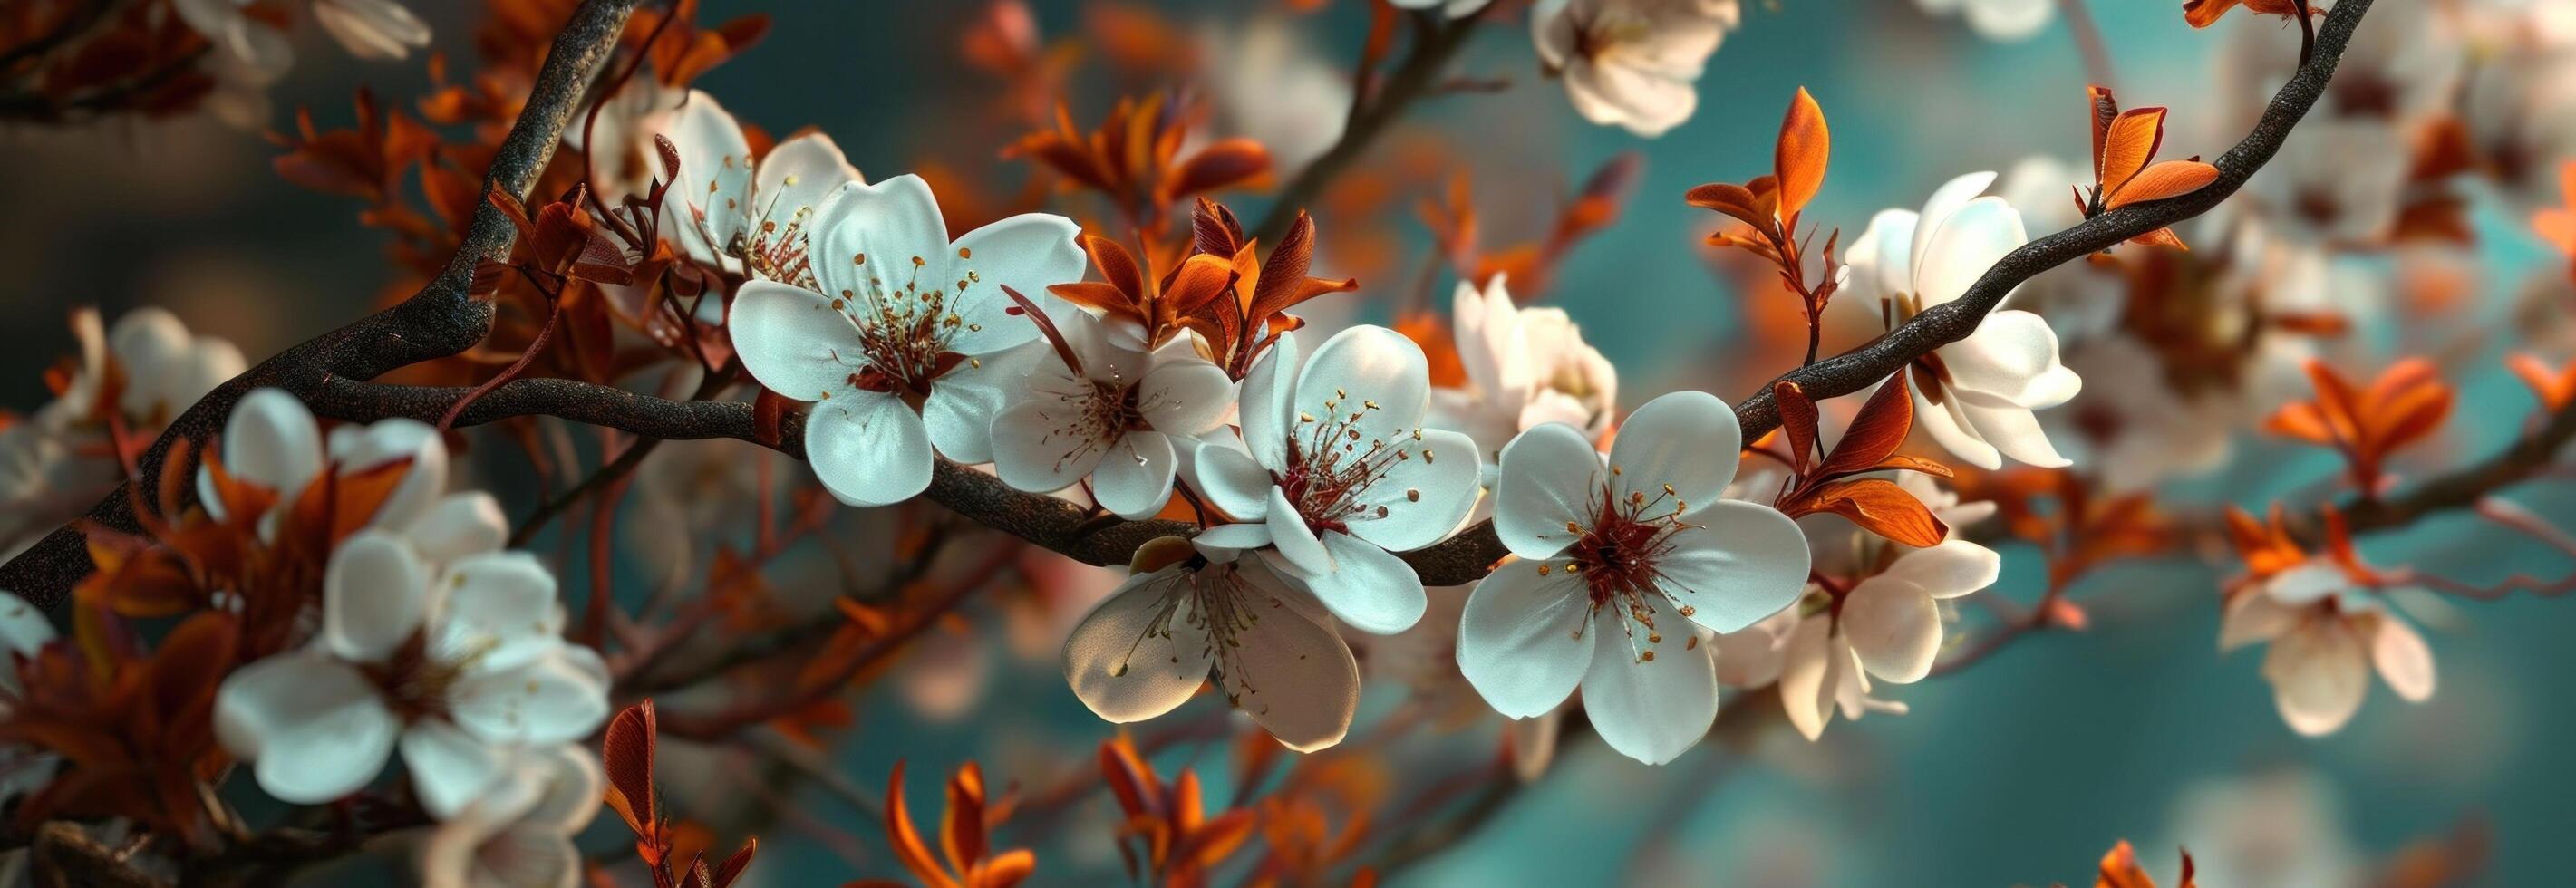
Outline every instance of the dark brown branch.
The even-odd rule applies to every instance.
[[[206,442],[218,436],[233,406],[252,389],[274,386],[309,399],[332,379],[369,379],[401,366],[456,354],[478,343],[490,330],[493,307],[468,295],[473,268],[484,260],[504,257],[515,233],[505,217],[487,202],[477,210],[462,247],[439,277],[404,302],[290,348],[221,385],[176,418],[140,456],[137,464],[144,477],[158,477],[174,441]],[[612,50],[637,0],[584,0],[555,40],[524,109],[496,153],[485,181],[487,188],[523,196],[551,158],[566,123],[594,75]],[[0,587],[12,590],[49,609],[62,601],[72,585],[92,570],[81,533],[65,526],[0,567]],[[88,519],[130,531],[138,526],[122,487],[88,512]],[[193,486],[181,485],[182,493],[193,496]]]

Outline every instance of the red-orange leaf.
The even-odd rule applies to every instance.
[[[1864,529],[1898,543],[1919,548],[1937,546],[1947,535],[1946,525],[1915,497],[1894,482],[1881,478],[1865,478],[1831,483],[1813,493],[1808,511],[1827,511],[1842,515]]]
[[[2160,146],[2166,109],[2162,107],[2147,107],[2121,112],[2108,127],[2096,172],[2098,184],[2106,194],[2116,194],[2145,168]]]
[[[1790,456],[1793,470],[1803,476],[1815,454],[1819,417],[1818,410],[1796,382],[1781,379],[1773,384],[1773,392],[1781,421],[1781,430],[1788,439],[1792,449]]]
[[[1775,149],[1775,174],[1779,183],[1778,215],[1784,219],[1796,216],[1819,189],[1825,175],[1830,151],[1829,131],[1821,109],[1809,93],[1801,86],[1785,115]]]
[[[2155,162],[2110,195],[2105,208],[2115,209],[2132,203],[2165,199],[2190,193],[2208,185],[2217,178],[2219,171],[2214,165],[2194,160]]]
[[[1908,437],[1913,419],[1913,405],[1904,374],[1900,373],[1892,376],[1871,395],[1819,470],[1820,475],[1829,476],[1866,471],[1887,460]]]

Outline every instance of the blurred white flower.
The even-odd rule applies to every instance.
[[[310,9],[317,23],[355,57],[367,59],[402,59],[412,50],[428,46],[432,32],[413,12],[394,0],[313,0]],[[190,26],[233,57],[263,71],[282,73],[293,62],[293,51],[285,34],[274,26],[245,13],[252,0],[172,0],[172,9]]]
[[[1498,485],[1494,531],[1519,559],[1480,581],[1463,611],[1457,651],[1462,672],[1495,709],[1515,719],[1546,714],[1581,685],[1586,715],[1607,743],[1626,756],[1651,764],[1665,763],[1696,743],[1713,721],[1718,703],[1714,665],[1700,632],[1735,632],[1795,602],[1809,570],[1808,545],[1794,522],[1769,507],[1722,498],[1736,468],[1741,435],[1731,407],[1701,391],[1666,394],[1639,408],[1621,428],[1605,465],[1589,439],[1569,426],[1550,423],[1525,432],[1505,449]]]
[[[443,567],[427,562],[406,540],[370,529],[350,537],[334,551],[326,572],[321,629],[310,647],[249,663],[226,678],[218,694],[214,721],[219,740],[234,756],[252,762],[256,781],[270,796],[299,804],[339,799],[371,783],[398,745],[424,808],[440,819],[453,818],[485,794],[512,781],[509,747],[569,743],[587,737],[608,716],[606,667],[595,652],[559,637],[564,618],[554,578],[534,557],[520,551],[469,555]]]
[[[2304,123],[2285,139],[2278,155],[2249,181],[2247,191],[2268,229],[2288,241],[2322,248],[2371,246],[2386,239],[2396,223],[2410,170],[2411,154],[2404,131],[2384,120],[2369,118],[2328,118]]]
[[[1741,22],[1738,0],[1539,0],[1531,17],[1537,52],[1548,71],[1562,78],[1575,110],[1595,124],[1621,126],[1642,137],[1656,137],[1690,118],[1697,105],[1696,82],[1726,33]]]
[[[2189,848],[2201,882],[2211,885],[2260,885],[2275,888],[2340,888],[2369,883],[2367,862],[2347,830],[2333,785],[2313,772],[2282,771],[2205,781],[2184,789],[2173,804],[2166,846]]]
[[[1339,141],[1354,94],[1347,66],[1323,57],[1294,20],[1282,14],[1262,13],[1230,30],[1213,21],[1202,31],[1200,40],[1208,46],[1206,57],[1226,60],[1205,72],[1219,112],[1232,131],[1260,142],[1269,152],[1275,170],[1301,170]],[[1480,6],[1487,0],[1470,0]]]
[[[2121,322],[2129,285],[2118,265],[2079,261],[2058,265],[2029,278],[2011,300],[2014,307],[2043,316],[2068,349],[2087,339],[2113,331]],[[2095,177],[2081,167],[2043,154],[2022,158],[2004,173],[1994,191],[2021,214],[2027,231],[2045,234],[2065,230],[2084,221],[2070,189]],[[1848,301],[1868,312],[1873,334],[1877,327],[1877,306],[1859,298]]]
[[[2384,604],[2383,597],[2358,587],[2334,561],[2322,557],[2278,572],[2231,594],[2221,626],[2221,653],[2258,643],[2269,643],[2261,674],[2273,686],[2276,705],[2286,724],[2304,736],[2322,736],[2339,730],[2358,710],[2367,695],[2370,675],[2374,669],[2402,699],[2417,703],[2431,698],[2436,688],[2435,662],[2427,644],[2413,627]]]
[[[1941,347],[1914,365],[1912,390],[1918,425],[1953,454],[1980,468],[2000,468],[2002,456],[2042,468],[2067,466],[2038,423],[2033,411],[2065,403],[2079,392],[2081,379],[2060,364],[2056,334],[2041,317],[2026,311],[1998,307],[1965,339]],[[1993,172],[1957,176],[1934,192],[1921,211],[1883,210],[1845,252],[1852,290],[1841,299],[1873,298],[1889,307],[1891,321],[1901,323],[1924,310],[1959,298],[2000,259],[2028,241],[2019,213],[2000,197],[1976,197],[1996,180]]]
[[[490,791],[472,800],[445,822],[432,829],[421,848],[422,883],[428,888],[569,888],[579,883],[583,860],[572,840],[598,813],[605,782],[600,765],[588,750],[577,746],[557,745],[509,751],[503,772]]]
[[[1838,613],[1822,590],[1811,594],[1810,603],[1718,642],[1722,676],[1726,673],[1725,658],[1742,650],[1756,659],[1736,668],[1742,685],[1756,685],[1777,678],[1788,718],[1810,741],[1818,738],[1837,712],[1852,720],[1872,711],[1906,713],[1905,704],[1871,698],[1872,678],[1905,685],[1927,676],[1944,644],[1945,622],[1955,618],[1947,602],[1990,586],[1999,577],[2001,560],[1997,552],[1959,538],[1960,532],[1991,516],[1997,507],[1990,501],[1961,502],[1957,492],[1941,487],[1928,474],[1900,472],[1896,482],[1949,527],[1948,539],[1930,549],[1907,548],[1837,521],[1837,536],[1813,541],[1825,550],[1848,553],[1817,569],[1825,573],[1870,571],[1845,592]]]
[[[1044,302],[1049,285],[1082,279],[1086,260],[1074,244],[1075,224],[1059,215],[1025,214],[996,221],[952,241],[928,184],[906,174],[872,185],[854,181],[843,185],[805,233],[818,290],[767,280],[750,280],[738,290],[727,327],[745,368],[765,386],[787,397],[818,402],[805,425],[804,442],[809,462],[827,490],[846,504],[872,507],[905,501],[928,487],[937,453],[970,465],[991,460],[992,424],[1010,387],[1021,385],[1035,353],[1023,348],[1040,334],[1032,319],[1017,316],[1003,286]]]
[[[245,395],[228,418],[220,445],[212,451],[230,478],[276,492],[279,501],[261,519],[261,533],[269,534],[305,488],[327,471],[344,476],[407,460],[404,477],[371,518],[368,526],[400,535],[422,556],[439,562],[499,548],[506,536],[506,522],[492,496],[479,490],[447,494],[448,455],[440,434],[428,424],[402,418],[335,427],[326,439],[309,410],[293,396],[280,389],[262,388]],[[210,467],[201,466],[197,478],[200,502],[217,519],[225,517]]]
[[[813,131],[782,141],[756,161],[741,125],[710,94],[693,90],[668,118],[662,134],[669,139],[681,164],[663,205],[661,228],[692,261],[735,273],[746,273],[815,290],[817,270],[809,268],[808,228],[821,220],[826,203],[862,177],[828,135]],[[634,149],[650,149],[649,137]]]
[[[1214,671],[1229,701],[1290,749],[1310,751],[1335,745],[1344,737],[1356,709],[1359,679],[1356,661],[1320,603],[1257,559],[1239,557],[1236,551],[1198,543],[1194,553],[1162,568],[1135,574],[1083,618],[1064,644],[1063,667],[1068,684],[1092,711],[1110,722],[1127,723],[1163,715],[1190,699]]]
[[[1552,421],[1574,426],[1596,441],[1609,431],[1616,403],[1616,371],[1607,359],[1584,341],[1579,330],[1560,308],[1517,308],[1501,276],[1494,277],[1481,290],[1462,282],[1455,292],[1452,326],[1456,349],[1467,376],[1466,388],[1434,388],[1431,393],[1429,426],[1460,431],[1475,441],[1488,464],[1489,477],[1504,445],[1521,432]]]
[[[1243,450],[1221,438],[1199,445],[1191,465],[1194,487],[1231,517],[1248,523],[1214,526],[1198,537],[1211,545],[1262,553],[1271,566],[1313,592],[1336,617],[1364,631],[1385,634],[1411,627],[1426,609],[1424,589],[1414,568],[1392,553],[1427,547],[1450,536],[1468,516],[1477,495],[1480,460],[1474,441],[1454,431],[1421,428],[1429,398],[1427,359],[1414,342],[1387,328],[1361,324],[1335,335],[1302,362],[1295,335],[1284,333],[1242,381],[1240,417]]]
[[[1938,15],[1961,14],[1973,30],[1987,39],[1998,41],[2017,41],[2031,37],[2053,20],[2055,13],[2055,0],[1915,0],[1916,5],[1927,13]]]
[[[2167,378],[2164,359],[2129,335],[2115,333],[2080,345],[2067,357],[2067,367],[2091,382],[2068,406],[2041,415],[2050,438],[2071,461],[2085,467],[2112,493],[2140,492],[2168,479],[2188,477],[2217,469],[2232,450],[2234,400],[2213,394],[2193,396],[2176,391]]]
[[[147,306],[128,313],[104,330],[96,310],[80,309],[70,319],[80,350],[79,360],[62,379],[59,395],[20,422],[0,424],[0,558],[11,556],[56,527],[66,523],[113,490],[123,475],[111,438],[110,412],[130,436],[148,436],[224,381],[242,373],[246,363],[230,342],[212,336],[192,336],[177,318],[163,309]]]
[[[1121,346],[1103,322],[1084,310],[1070,308],[1054,315],[1053,323],[1068,354],[1046,353],[1021,385],[1010,388],[993,428],[993,461],[1000,478],[1015,489],[1044,493],[1064,490],[1089,477],[1091,495],[1101,507],[1128,519],[1148,518],[1163,508],[1172,495],[1180,448],[1194,447],[1197,438],[1221,427],[1235,396],[1234,382],[1182,336],[1149,353]]]

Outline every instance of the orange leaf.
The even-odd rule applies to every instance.
[[[943,850],[952,866],[964,873],[987,853],[983,783],[979,767],[970,760],[956,771],[949,784],[940,837]]]
[[[657,735],[655,708],[650,699],[618,712],[604,733],[602,748],[603,768],[610,784],[606,801],[639,837],[654,837],[659,817],[654,779]]]
[[[2087,90],[2091,137],[2092,160],[2097,176],[2100,169],[2108,130],[2119,113],[2115,97],[2108,87],[2097,85],[2089,85]]]
[[[1773,384],[1773,392],[1780,416],[1782,433],[1788,438],[1792,448],[1791,459],[1793,470],[1804,476],[1817,445],[1819,415],[1816,408],[1796,382],[1781,379]]]
[[[1895,483],[1884,478],[1866,478],[1832,483],[1819,488],[1811,497],[1812,511],[1828,511],[1842,515],[1864,529],[1898,543],[1919,548],[1926,548],[1940,544],[1947,534],[1947,526],[1916,498]]]
[[[2146,107],[2121,112],[2109,126],[2096,170],[2097,183],[2105,194],[2116,194],[2146,167],[2160,146],[2166,109],[2162,107]]]
[[[2526,353],[2518,353],[2507,358],[2507,367],[2528,386],[2532,389],[2543,407],[2555,410],[2568,403],[2571,395],[2576,393],[2576,379],[2547,364],[2537,357]]]
[[[2145,246],[2169,247],[2178,250],[2188,251],[2188,247],[2169,226],[2131,238],[2129,242]]]
[[[886,821],[890,844],[901,862],[927,885],[933,888],[952,888],[956,883],[938,864],[922,841],[913,823],[903,793],[904,763],[899,759],[893,767],[886,796]]]
[[[1908,437],[1913,419],[1913,405],[1903,373],[1892,376],[1871,395],[1819,470],[1819,474],[1827,477],[1870,470],[1889,458]]]
[[[2100,860],[2098,877],[2095,888],[2155,888],[2154,883],[2138,864],[2133,847],[2123,838]]]
[[[2219,171],[2214,165],[2194,160],[2158,162],[2140,172],[2109,197],[2105,207],[2115,209],[2133,203],[2165,199],[2190,193],[2206,186],[2217,178]]]
[[[1775,149],[1775,174],[1780,184],[1778,215],[1784,219],[1795,217],[1820,188],[1827,168],[1830,150],[1829,130],[1821,109],[1809,93],[1801,86],[1785,115]]]

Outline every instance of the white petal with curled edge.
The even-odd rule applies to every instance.
[[[2371,659],[2379,674],[2400,697],[2411,702],[2421,702],[2430,698],[2436,690],[2436,670],[2432,652],[2414,628],[2393,614],[2381,614],[2371,621]]]
[[[424,559],[433,562],[447,562],[469,555],[498,550],[507,542],[508,521],[496,499],[486,491],[467,491],[448,495],[439,499],[417,520],[402,532]]]
[[[410,48],[426,46],[431,36],[429,27],[404,6],[393,0],[326,0],[312,4],[314,20],[356,57],[371,59],[399,59],[406,56]]]
[[[1981,437],[1965,413],[1961,399],[1954,393],[1945,393],[1945,400],[1938,404],[1933,403],[1918,385],[1912,392],[1916,407],[1915,414],[1917,426],[1949,452],[1971,465],[1990,470],[2001,467],[2001,457],[1998,451]]]
[[[1429,404],[1428,361],[1417,344],[1389,328],[1360,324],[1336,334],[1315,350],[1300,370],[1292,406],[1301,424],[1306,413],[1335,432],[1356,431],[1359,436],[1335,443],[1352,443],[1363,449],[1378,441],[1391,443],[1408,437],[1419,428]],[[1308,440],[1308,435],[1296,434],[1297,440]]]
[[[1185,703],[1207,679],[1212,658],[1204,627],[1193,618],[1187,575],[1175,568],[1132,577],[1086,615],[1070,634],[1063,650],[1062,663],[1068,685],[1092,712],[1110,722],[1128,723],[1157,717]]]
[[[1926,281],[1922,271],[1925,265],[1931,239],[1953,214],[1992,184],[1998,175],[1990,170],[1963,174],[1946,182],[1933,193],[1919,212],[1907,247],[1905,276],[1910,285],[1908,290],[1925,299],[1924,308],[1934,304],[1920,287]]]
[[[1052,352],[1044,343],[1034,343],[962,362],[933,382],[931,393],[922,406],[921,417],[931,441],[938,453],[960,463],[973,464],[991,462],[995,421],[1016,392],[1024,387],[1041,360]]]
[[[1465,521],[1479,492],[1481,459],[1473,440],[1458,432],[1434,429],[1422,432],[1422,440],[1413,446],[1414,458],[1391,461],[1381,476],[1357,495],[1360,512],[1345,519],[1352,534],[1390,551],[1401,552],[1423,548],[1447,538]]]
[[[316,653],[289,653],[252,663],[227,676],[217,695],[215,720],[217,735],[236,757],[255,758],[254,775],[262,790],[283,801],[304,804],[333,801],[366,786],[381,771],[394,746],[400,726],[371,681],[350,666]]]
[[[850,182],[825,199],[824,206],[807,231],[810,262],[824,293],[837,295],[847,291],[858,299],[881,293],[886,299],[914,284],[920,294],[952,289],[948,231],[930,187],[919,176],[906,174],[875,183]],[[1009,327],[1034,335],[1034,327],[1023,320]],[[1010,302],[995,289],[991,296],[1006,305]],[[1041,294],[1023,289],[1034,300]]]
[[[893,395],[854,391],[819,404],[808,418],[804,439],[808,460],[826,489],[845,504],[864,507],[888,505],[908,500],[927,488],[933,469],[933,454],[922,418]]]
[[[1192,485],[1213,504],[1230,516],[1239,520],[1256,521],[1267,515],[1271,492],[1276,486],[1268,472],[1234,442],[1220,436],[1214,440],[1196,442],[1189,465]]]
[[[1193,541],[1203,547],[1212,547],[1236,551],[1250,551],[1271,545],[1272,535],[1266,523],[1255,521],[1245,523],[1223,524],[1207,528],[1193,537]]]
[[[665,199],[664,225],[688,256],[701,263],[739,270],[740,262],[729,254],[728,248],[746,229],[750,209],[742,202],[751,199],[751,153],[748,141],[737,120],[713,96],[703,91],[691,90],[680,107],[672,112],[664,136],[669,139],[681,165]],[[647,164],[658,179],[664,171],[658,157]]]
[[[1318,623],[1291,606],[1277,606],[1261,601],[1258,589],[1245,590],[1255,614],[1237,636],[1238,646],[1220,678],[1230,701],[1289,749],[1307,753],[1337,744],[1346,735],[1359,699],[1358,665],[1348,647],[1330,626]]]
[[[2281,605],[2295,608],[2315,603],[2351,587],[2353,583],[2340,567],[2328,561],[2320,559],[2305,562],[2279,572],[2264,582],[2260,589],[2263,594]]]
[[[1873,215],[1861,236],[1850,243],[1845,252],[1845,261],[1854,273],[1854,280],[1875,289],[1869,296],[1884,300],[1898,293],[1910,293],[1912,289],[1911,246],[1919,216],[1914,210],[1887,209]],[[1868,310],[1874,315],[1879,308],[1869,305]]]
[[[1611,607],[1597,615],[1589,631],[1596,634],[1591,664],[1582,681],[1584,707],[1597,732],[1615,751],[1650,765],[1668,762],[1697,743],[1711,729],[1718,707],[1718,690],[1710,651],[1686,627],[1676,627],[1655,643],[1642,627],[1622,627],[1626,615]],[[1653,660],[1642,659],[1651,651]]]
[[[1916,257],[1915,281],[1925,307],[1947,303],[1960,297],[1999,260],[2028,241],[2018,212],[1998,197],[1981,197],[1967,203],[1941,223],[1928,239],[1928,252]]]
[[[1169,437],[1153,431],[1132,431],[1107,448],[1107,454],[1093,471],[1093,493],[1100,506],[1129,520],[1149,519],[1170,501],[1177,466],[1174,445]]]
[[[1909,582],[1883,575],[1862,580],[1846,599],[1840,614],[1840,628],[1864,667],[1879,678],[1899,684],[1913,683],[1928,675],[1941,644],[1942,634],[1938,604],[1922,589]]]
[[[849,377],[865,368],[858,327],[824,294],[768,280],[746,281],[737,291],[727,320],[728,334],[745,368],[764,386],[790,399],[821,402],[854,391]]]
[[[1427,596],[1416,572],[1402,559],[1358,538],[1334,530],[1320,534],[1320,541],[1333,567],[1328,571],[1297,576],[1338,619],[1361,631],[1383,635],[1404,631],[1419,621],[1428,606]]]
[[[1551,424],[1531,428],[1513,439],[1503,450],[1497,481],[1494,530],[1508,549],[1525,558],[1543,558],[1555,556],[1574,543],[1578,535],[1567,530],[1566,524],[1590,522],[1596,501],[1603,495],[1605,470],[1598,453],[1581,432],[1567,425]]]
[[[807,133],[779,143],[759,161],[755,171],[756,209],[765,220],[776,222],[781,233],[800,217],[809,227],[818,217],[825,203],[844,184],[860,180],[858,171],[847,162],[845,154],[827,134]]]
[[[411,548],[398,537],[368,529],[348,538],[334,551],[325,569],[322,641],[331,655],[354,662],[382,663],[421,626],[429,605],[429,572]]]
[[[991,457],[998,477],[1014,489],[1045,494],[1072,487],[1102,462],[1111,443],[1081,438],[1079,425],[1070,414],[1084,406],[1062,402],[1049,394],[1038,393],[1003,410],[992,425],[993,445]]]
[[[1809,742],[1817,740],[1833,717],[1833,701],[1836,690],[1831,659],[1837,648],[1830,636],[1830,619],[1801,619],[1791,631],[1785,644],[1778,682],[1786,717]]]
[[[1690,621],[1716,632],[1736,632],[1793,604],[1803,592],[1811,561],[1806,539],[1794,521],[1770,507],[1734,500],[1721,500],[1688,516],[1687,525],[1670,536],[1668,552],[1655,564],[1663,578],[1660,585],[1676,604],[1691,607]]]
[[[1461,673],[1495,711],[1515,719],[1535,718],[1555,708],[1571,694],[1590,666],[1596,636],[1582,633],[1590,614],[1589,598],[1579,576],[1565,572],[1566,563],[1523,560],[1502,565],[1475,586],[1462,610],[1455,648]]]
[[[2057,452],[2031,410],[2020,407],[1985,407],[1970,403],[1961,403],[1960,408],[1971,421],[1981,437],[2002,455],[2026,464],[2043,468],[2059,468],[2072,463]]]
[[[609,715],[605,682],[597,666],[597,654],[587,647],[565,646],[556,653],[515,669],[486,672],[462,678],[448,694],[453,722],[484,741],[547,744],[579,741],[600,726]]]
[[[605,782],[601,764],[591,752],[581,746],[562,745],[523,750],[517,755],[522,780],[532,780],[542,787],[536,804],[519,818],[524,824],[576,832],[592,821],[602,807],[600,801]]]
[[[1281,334],[1269,350],[1256,360],[1244,379],[1241,391],[1239,420],[1242,438],[1250,454],[1263,468],[1273,471],[1286,471],[1289,437],[1298,432],[1297,412],[1292,403],[1301,357],[1294,332]]]
[[[502,551],[470,556],[453,564],[440,581],[446,585],[446,597],[431,639],[433,655],[469,660],[474,671],[514,669],[562,647],[557,584],[553,575],[532,554],[522,551]]]
[[[1955,598],[1991,586],[2000,576],[2000,555],[1993,550],[1966,540],[1947,540],[1930,548],[1907,550],[1892,563],[1882,575],[1912,583],[1935,599]]]
[[[327,448],[342,474],[375,468],[400,460],[410,460],[401,480],[371,519],[371,526],[399,530],[420,519],[446,488],[448,454],[441,434],[428,424],[406,418],[391,418],[365,426],[342,426],[329,435]]]
[[[2256,590],[2237,594],[2229,603],[2222,619],[2219,649],[2222,654],[2250,644],[2270,640],[2295,627],[2300,613],[2280,603],[2270,596]]]
[[[1685,390],[1664,394],[1639,407],[1621,427],[1610,452],[1612,492],[1623,499],[1631,493],[1643,493],[1648,500],[1667,499],[1661,508],[1672,509],[1678,499],[1684,515],[1718,502],[1736,472],[1742,432],[1731,406],[1707,392]]]
[[[2369,668],[2363,644],[2339,618],[2314,619],[2273,641],[2262,666],[2262,674],[2273,686],[2277,708],[2287,724],[2303,736],[2320,736],[2332,733],[2347,723],[2363,702],[2367,689]]]
[[[1197,355],[1184,340],[1175,340],[1156,352],[1138,393],[1137,407],[1142,418],[1156,431],[1179,436],[1200,436],[1221,427],[1228,406],[1236,400],[1235,384],[1219,366]]]
[[[1050,294],[1048,286],[1082,281],[1088,261],[1075,242],[1080,227],[1063,216],[1031,213],[1004,218],[962,235],[947,254],[948,272],[938,285],[943,289],[965,282],[949,310],[967,321],[952,337],[949,348],[967,354],[987,354],[1041,338],[1037,327],[1028,318],[1012,316],[1006,310],[1015,304],[1000,288],[1009,286],[1056,318],[1073,311]]]
[[[2037,407],[2062,384],[2062,378],[2049,375],[2051,370],[2061,370],[2058,336],[2040,316],[2024,311],[2008,310],[1991,312],[1968,338],[1940,348],[1940,358],[1948,374],[1949,388],[1983,404]]]
[[[443,820],[455,817],[467,805],[490,790],[502,776],[505,763],[502,751],[442,720],[428,718],[404,730],[398,744],[413,786],[425,810],[435,818]]]

